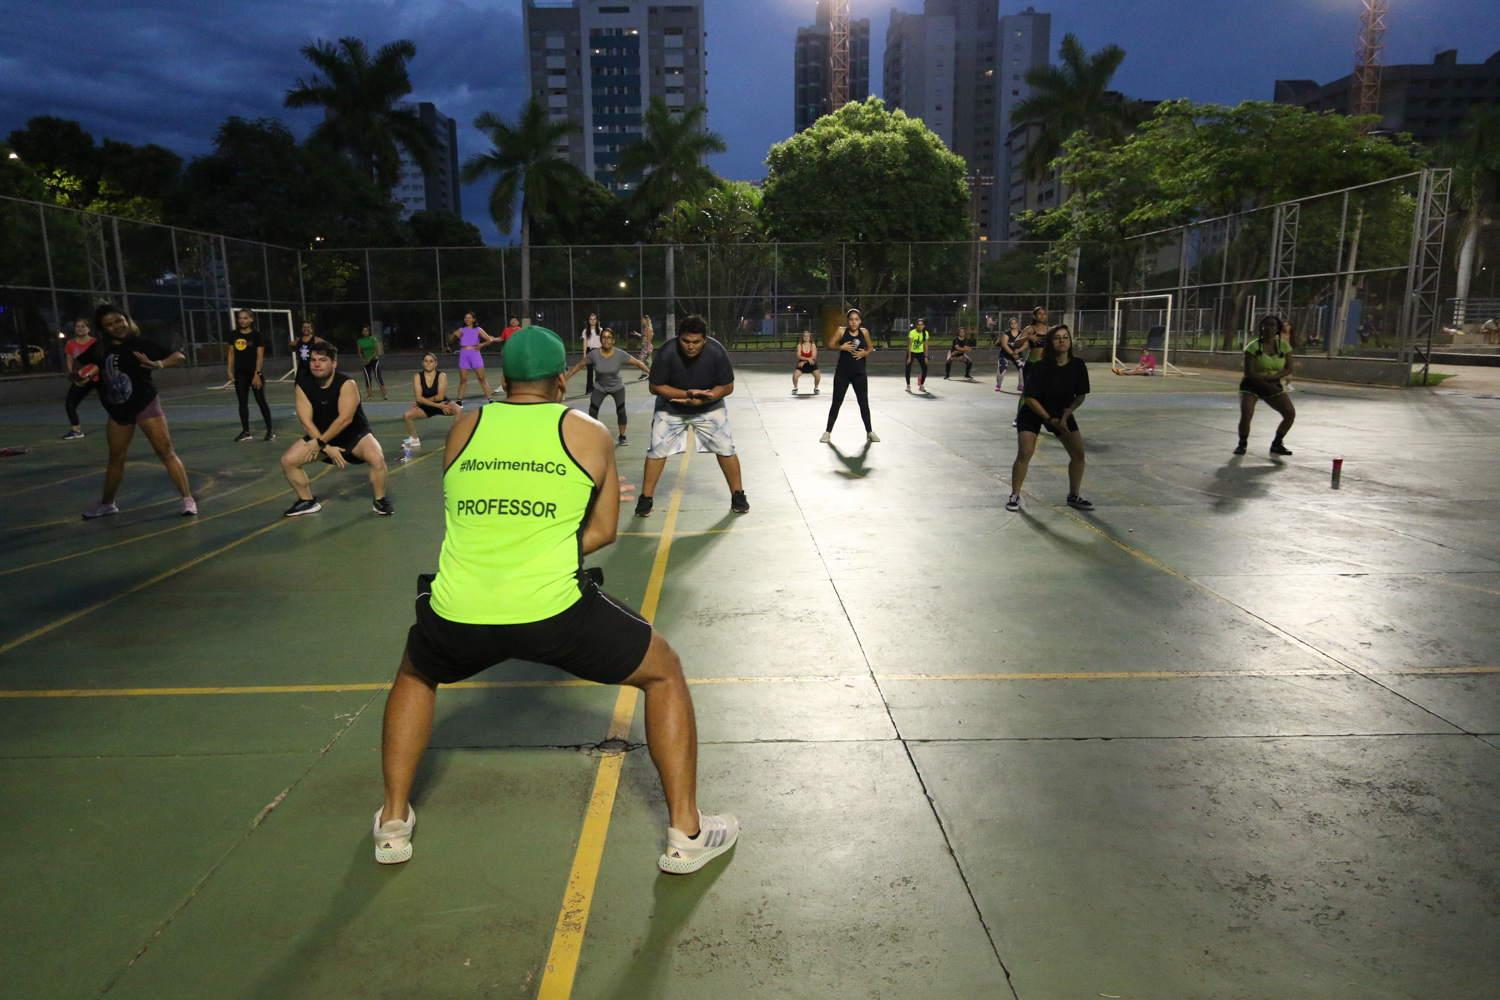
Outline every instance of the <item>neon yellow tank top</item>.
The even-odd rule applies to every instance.
[[[445,620],[469,624],[516,624],[540,621],[565,611],[580,598],[581,533],[598,490],[594,481],[569,454],[562,440],[561,423],[568,409],[560,404],[498,404],[485,405],[468,444],[444,474],[446,529],[430,607]]]

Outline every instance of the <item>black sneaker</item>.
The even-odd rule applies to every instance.
[[[1247,442],[1242,440],[1238,444],[1232,453],[1235,455],[1242,455],[1246,454],[1247,448]]]
[[[321,510],[321,505],[315,498],[304,500],[300,499],[284,512],[284,516],[291,517],[307,514],[315,513]]]
[[[1293,454],[1292,450],[1287,449],[1280,440],[1276,440],[1270,445],[1269,453],[1273,455],[1284,456],[1289,456]]]
[[[388,497],[373,499],[372,510],[379,515],[394,515],[394,508],[392,503]]]
[[[635,512],[635,517],[647,517],[651,515],[653,508],[653,498],[649,496],[638,496]]]
[[[234,440],[235,443],[249,441],[253,439],[253,434],[247,430],[243,430]]]
[[[1088,500],[1077,494],[1069,494],[1066,499],[1067,505],[1076,509],[1086,511],[1090,511],[1094,510],[1094,505]]]
[[[263,440],[268,442],[276,440],[276,433],[272,430],[268,429],[263,439]]]
[[[619,434],[617,443],[621,447],[627,446],[628,442],[625,434]]]
[[[743,490],[732,492],[731,501],[731,511],[742,514],[749,512],[750,506]]]
[[[1021,504],[1021,497],[1017,494],[1010,494],[1005,505],[1005,509],[1010,512],[1016,512],[1020,510]]]

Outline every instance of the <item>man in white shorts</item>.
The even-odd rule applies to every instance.
[[[652,513],[654,492],[668,457],[687,451],[689,434],[694,435],[699,452],[714,452],[731,492],[731,511],[744,514],[750,510],[742,485],[740,465],[731,435],[724,398],[734,391],[734,375],[726,349],[718,342],[708,337],[706,324],[702,316],[692,315],[678,323],[678,334],[654,353],[649,380],[650,393],[657,396],[641,490],[634,515],[644,518]]]

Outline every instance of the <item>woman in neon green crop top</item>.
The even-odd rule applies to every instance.
[[[1293,372],[1292,345],[1281,338],[1283,321],[1275,316],[1266,316],[1258,324],[1258,339],[1245,349],[1244,375],[1239,385],[1240,417],[1238,432],[1239,439],[1234,454],[1242,456],[1246,452],[1251,423],[1257,401],[1263,400],[1282,417],[1269,450],[1272,455],[1291,455],[1283,440],[1295,419],[1296,413],[1283,382]]]

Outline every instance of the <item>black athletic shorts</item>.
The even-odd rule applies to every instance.
[[[1244,377],[1240,382],[1238,392],[1245,394],[1250,394],[1261,400],[1268,400],[1285,394],[1287,390],[1278,382],[1275,389],[1268,388],[1266,384],[1262,381]]]
[[[797,371],[804,374],[818,371],[818,366],[815,362],[809,361],[800,361],[797,366]]]
[[[1040,434],[1044,428],[1056,434],[1056,429],[1050,425],[1044,425],[1041,417],[1029,406],[1023,405],[1016,418],[1016,427],[1019,433],[1023,431]],[[1067,419],[1066,423],[1068,430],[1077,432],[1079,428],[1075,417],[1070,414]]]
[[[345,462],[351,464],[365,464],[365,460],[354,454],[353,449],[364,437],[372,435],[371,431],[367,430],[357,435],[353,435],[347,431],[328,441],[328,444],[342,449]],[[329,464],[333,464],[332,458],[326,452],[318,459]]]
[[[603,684],[618,684],[633,673],[645,659],[653,629],[639,614],[607,595],[586,578],[580,599],[560,614],[537,622],[508,625],[466,624],[448,621],[430,608],[430,593],[421,594],[416,601],[416,622],[409,629],[406,652],[417,672],[437,683],[456,683],[511,658],[557,667],[581,679]]]
[[[445,415],[445,411],[440,407],[422,403],[417,403],[416,406],[424,412],[429,417],[435,417]]]

